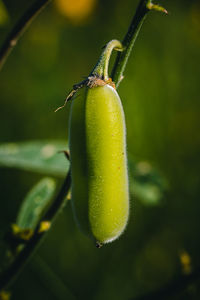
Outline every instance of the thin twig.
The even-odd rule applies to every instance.
[[[198,268],[191,273],[187,275],[183,275],[178,279],[177,280],[170,283],[162,288],[158,290],[139,297],[133,298],[133,300],[158,300],[162,299],[163,300],[167,299],[171,299],[171,297],[176,295],[178,293],[185,290],[188,286],[189,285],[200,279],[200,268]]]
[[[123,78],[123,74],[129,57],[135,42],[138,34],[145,18],[147,14],[150,10],[154,10],[161,11],[167,14],[167,11],[162,7],[161,6],[152,4],[151,0],[140,0],[139,4],[136,10],[136,12],[133,18],[126,34],[122,42],[122,43],[124,50],[123,52],[119,52],[116,59],[115,63],[113,67],[111,78],[115,82],[116,88],[118,87],[120,83]]]
[[[39,245],[41,241],[46,235],[48,231],[40,231],[40,224],[39,224],[36,229],[32,237],[24,247],[13,262],[10,265],[7,269],[0,274],[0,290],[8,288],[13,281],[21,271]],[[47,221],[51,224],[56,218],[58,214],[67,201],[66,197],[68,193],[70,188],[71,180],[70,171],[69,171],[63,184],[56,198],[42,219],[40,223],[43,221]]]
[[[14,47],[17,43],[19,39],[31,23],[33,20],[44,8],[51,0],[37,0],[22,16],[14,27],[11,31],[9,35],[4,42],[0,50],[0,71],[3,66],[6,60]]]

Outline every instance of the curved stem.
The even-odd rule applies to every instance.
[[[40,225],[42,221],[46,221],[50,222],[50,224],[55,220],[58,214],[65,204],[67,200],[66,196],[67,196],[68,193],[70,188],[71,180],[70,171],[69,171],[63,184],[56,198],[53,203],[48,210],[37,227],[32,237],[17,256],[16,258],[10,265],[7,269],[0,274],[0,290],[8,288],[9,286],[21,271],[39,245],[41,241],[46,235],[48,231],[42,231],[41,233],[40,226]]]
[[[121,42],[117,40],[111,40],[104,48],[104,50],[100,57],[100,58],[90,75],[91,76],[95,76],[99,77],[105,81],[106,81],[109,79],[108,70],[108,66],[111,54],[114,49],[118,51],[123,51],[123,48]]]
[[[118,54],[113,68],[111,77],[115,83],[116,87],[118,87],[120,83],[123,78],[123,73],[124,71],[129,57],[135,42],[138,34],[145,18],[147,14],[150,10],[163,11],[161,12],[167,13],[167,11],[162,7],[158,5],[154,5],[151,1],[152,0],[140,0],[140,1],[135,14],[132,20],[129,28],[123,40],[122,44],[124,48],[124,51]]]
[[[0,50],[0,71],[3,66],[5,62],[9,55],[21,36],[31,23],[33,20],[42,10],[51,0],[37,0],[22,16],[20,19],[11,31],[9,35],[4,42]]]

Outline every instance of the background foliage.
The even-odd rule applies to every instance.
[[[129,224],[125,233],[118,241],[97,250],[89,240],[78,231],[73,219],[70,204],[68,204],[43,243],[33,261],[29,263],[24,271],[13,286],[13,299],[45,299],[125,299],[129,299],[159,288],[183,274],[189,272],[200,265],[200,249],[199,232],[200,226],[199,211],[200,207],[199,196],[200,183],[199,178],[200,161],[199,157],[200,143],[199,103],[200,53],[200,5],[198,1],[173,1],[167,0],[162,2],[169,12],[168,17],[152,12],[145,22],[126,70],[125,78],[119,89],[125,112],[127,124],[127,144],[130,155],[137,161],[149,162],[159,170],[168,183],[168,189],[164,198],[153,206],[141,201],[136,197],[131,196],[131,214]],[[121,39],[126,31],[138,1],[88,0],[73,1],[55,0],[33,23],[9,58],[0,75],[0,99],[1,103],[0,118],[0,143],[11,142],[54,139],[67,140],[67,125],[69,106],[55,114],[54,110],[61,105],[73,84],[78,82],[90,72],[100,54],[101,47],[112,38]],[[1,206],[0,213],[0,237],[2,238],[10,223],[15,221],[16,213],[25,195],[43,176],[37,173],[2,167],[0,171]],[[2,43],[10,29],[22,13],[34,1],[16,1],[6,0],[0,3],[0,42]],[[199,299],[200,291],[196,283],[172,299]],[[59,183],[59,176],[55,174]]]

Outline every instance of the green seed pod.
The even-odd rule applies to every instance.
[[[69,124],[69,137],[71,168],[72,186],[72,202],[74,214],[80,229],[96,241],[98,246],[112,241],[119,237],[126,227],[129,211],[128,179],[126,149],[126,135],[124,113],[120,99],[114,87],[99,78],[98,73],[94,72],[100,67],[97,65],[85,85],[78,90],[72,100]]]

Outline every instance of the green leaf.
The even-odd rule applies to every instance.
[[[46,174],[53,176],[64,177],[69,169],[69,162],[63,153],[59,153],[59,151],[66,150],[68,149],[67,144],[63,141],[29,141],[31,142],[0,144],[0,166],[13,167]],[[130,155],[128,161],[130,190],[131,194],[141,200],[142,203],[148,205],[157,205],[162,199],[166,190],[166,181],[150,163],[145,161],[136,162]]]
[[[26,170],[45,174],[53,176],[64,177],[67,173],[69,169],[69,162],[62,151],[68,149],[67,143],[63,141],[27,141],[29,142],[15,143],[0,144],[0,166],[18,168]]]
[[[32,229],[34,230],[41,218],[44,214],[50,205],[51,204],[53,195],[55,191],[56,185],[55,181],[51,178],[44,178],[35,185],[27,195],[24,200],[21,206],[18,214],[16,223],[17,225],[20,229]]]
[[[150,163],[146,161],[135,162],[133,158],[129,156],[129,176],[130,180],[129,184],[130,188],[130,193],[134,196],[140,199],[143,204],[148,205],[158,205],[163,198],[167,187],[167,184],[164,178],[160,175],[156,169],[154,169]]]

